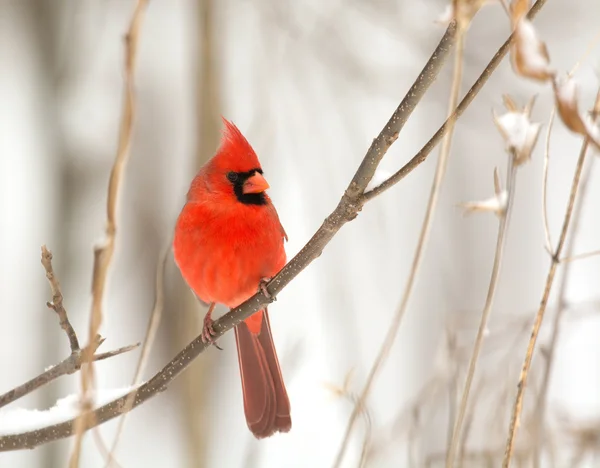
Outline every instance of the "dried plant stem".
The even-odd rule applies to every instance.
[[[553,250],[548,220],[547,201],[547,187],[550,151],[550,137],[556,113],[556,107],[553,107],[550,117],[546,137],[543,164],[542,195],[542,212],[544,229],[545,239],[545,247],[548,253],[551,254]]]
[[[586,258],[595,254],[600,254],[600,251],[577,255],[572,254],[574,247],[576,235],[579,229],[583,204],[591,176],[594,159],[592,158],[585,171],[580,183],[579,191],[580,195],[578,200],[573,209],[572,224],[569,239],[566,248],[566,258],[561,259],[560,263],[567,263],[564,267],[558,290],[557,309],[552,324],[552,329],[547,351],[539,394],[537,399],[534,413],[535,427],[533,446],[533,459],[535,467],[540,466],[541,453],[544,436],[544,427],[547,398],[557,344],[560,336],[560,325],[566,308],[566,290],[571,268],[570,261]],[[600,113],[600,94],[599,92],[594,108],[594,112],[596,116]]]
[[[440,154],[420,235],[414,255],[412,264],[403,294],[401,304],[395,313],[379,352],[370,371],[364,386],[359,395],[350,417],[343,439],[334,463],[334,467],[341,466],[355,423],[365,404],[376,377],[384,364],[395,341],[401,322],[406,310],[424,253],[436,208],[441,186],[446,172],[447,163],[452,141],[453,129],[456,119],[453,112],[457,105],[459,97],[462,78],[462,73],[464,46],[464,32],[459,28],[456,41],[454,68],[452,87],[450,95],[449,110],[450,119],[446,135],[442,142]]]
[[[125,81],[124,102],[121,121],[117,152],[110,175],[107,200],[107,212],[106,237],[103,244],[95,248],[92,284],[92,303],[89,327],[89,340],[97,335],[103,320],[102,305],[108,272],[114,252],[117,228],[117,211],[121,185],[131,146],[135,113],[135,102],[134,75],[140,29],[148,0],[136,0],[136,4],[125,40]],[[82,392],[80,401],[81,409],[81,414],[77,419],[75,425],[76,438],[69,464],[69,468],[78,468],[82,441],[85,429],[89,424],[84,419],[93,415],[90,411],[92,405],[89,399],[89,393],[93,387],[94,374],[91,349],[89,345],[83,355],[83,365],[81,375]]]
[[[160,322],[164,305],[164,272],[170,248],[171,242],[169,242],[169,247],[165,248],[159,258],[157,265],[155,280],[155,289],[156,293],[154,305],[151,313],[141,351],[141,353],[132,382],[132,387],[137,388],[141,382],[142,376],[147,364]],[[115,437],[110,450],[107,454],[107,459],[106,468],[108,468],[112,465],[118,466],[115,457],[117,448],[125,423],[126,418],[128,411],[132,408],[137,392],[130,393],[125,403],[126,410],[119,421]]]
[[[469,397],[478,359],[482,348],[485,332],[491,313],[498,284],[510,220],[510,216],[514,198],[517,168],[513,162],[517,155],[511,154],[508,159],[506,191],[508,195],[506,206],[499,220],[498,231],[494,260],[487,295],[467,372],[466,378],[452,437],[452,441],[448,450],[446,460],[446,468],[452,468],[454,464],[461,437],[462,428],[469,401]]]
[[[531,334],[519,379],[515,401],[513,406],[503,462],[503,468],[509,468],[514,447],[515,440],[522,410],[525,391],[529,372],[537,339],[543,320],[555,276],[566,239],[568,233],[586,156],[590,143],[589,139],[585,138],[579,155],[575,172],[572,182],[569,199],[556,249],[553,253],[541,302],[533,323]],[[600,105],[600,91],[595,106]]]
[[[586,259],[591,257],[600,255],[600,250],[597,250],[593,251],[580,254],[572,255],[568,254],[563,258],[560,261],[561,264],[570,263],[574,261]],[[582,181],[582,189],[584,184]]]

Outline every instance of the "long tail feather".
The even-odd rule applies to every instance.
[[[259,333],[253,333],[244,321],[235,328],[236,343],[237,345],[246,420],[250,431],[258,438],[264,438],[272,435],[276,432],[288,432],[291,428],[290,403],[281,373],[272,337],[268,315],[266,310],[262,311],[263,319]]]

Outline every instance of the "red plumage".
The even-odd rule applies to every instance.
[[[285,233],[274,206],[265,191],[268,185],[263,177],[259,160],[251,146],[235,125],[224,119],[225,129],[221,145],[215,156],[204,165],[191,183],[186,202],[177,221],[173,246],[175,260],[186,282],[199,298],[206,303],[220,303],[232,309],[256,293],[261,280],[274,276],[286,263],[284,245]],[[235,328],[243,394],[245,414],[248,426],[257,438],[267,437],[278,431],[287,432],[291,429],[290,406],[273,342],[267,310],[257,312]],[[205,336],[210,340],[211,320],[209,311],[205,320]]]

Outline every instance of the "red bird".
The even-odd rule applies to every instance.
[[[183,277],[200,300],[211,305],[204,319],[203,341],[213,342],[212,313],[216,302],[234,308],[255,294],[260,287],[264,290],[264,282],[275,275],[286,263],[284,241],[287,237],[274,206],[265,191],[269,188],[257,156],[251,146],[235,125],[224,119],[225,128],[221,144],[215,156],[202,167],[192,182],[187,195],[187,201],[180,214],[176,224],[173,247],[175,260]],[[255,313],[235,328],[235,333],[242,384],[245,416],[250,431],[258,438],[268,437],[277,432],[288,432],[291,428],[290,405],[273,342],[267,309]]]

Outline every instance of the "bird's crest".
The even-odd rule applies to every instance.
[[[243,172],[261,168],[257,155],[250,144],[237,127],[231,122],[222,117],[224,128],[222,135],[221,144],[214,158],[214,164],[232,171]]]

